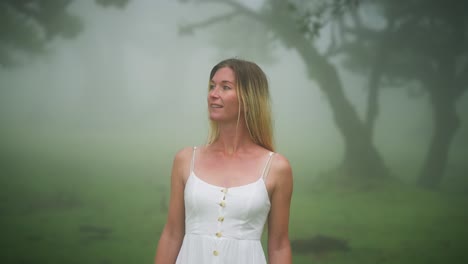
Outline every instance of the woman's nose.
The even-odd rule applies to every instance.
[[[217,87],[214,87],[210,90],[209,95],[212,97],[218,97],[219,95],[219,91]]]

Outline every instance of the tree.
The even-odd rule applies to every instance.
[[[67,9],[73,0],[59,0],[55,1],[41,0],[4,0],[0,2],[0,66],[5,67],[13,67],[21,64],[21,58],[25,56],[44,54],[47,50],[47,43],[57,37],[70,38],[76,37],[81,31],[83,27],[80,18],[70,13]],[[122,7],[126,5],[129,0],[96,0],[96,3],[103,6],[113,6]]]
[[[428,95],[432,110],[432,116],[434,128],[429,148],[419,175],[418,182],[421,186],[429,188],[438,188],[447,166],[449,152],[451,143],[460,125],[460,120],[456,112],[456,103],[466,91],[468,86],[468,19],[464,13],[468,8],[468,3],[464,1],[453,1],[449,4],[434,0],[429,1],[413,0],[402,3],[398,3],[390,1],[368,2],[366,3],[380,6],[381,16],[386,22],[385,28],[380,30],[371,29],[371,25],[364,25],[355,12],[353,27],[349,27],[343,32],[350,34],[361,43],[371,43],[365,48],[356,41],[342,48],[346,50],[348,55],[355,55],[349,60],[354,62],[353,68],[363,69],[372,67],[371,86],[372,90],[379,90],[379,85],[408,87],[408,83],[415,81],[419,82],[422,92]],[[371,58],[364,54],[373,54],[376,63],[370,63]]]

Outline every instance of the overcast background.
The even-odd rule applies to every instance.
[[[28,59],[22,66],[11,69],[5,68],[0,71],[2,123],[14,130],[16,125],[31,127],[26,131],[18,132],[38,134],[61,129],[65,133],[87,129],[91,133],[96,132],[115,133],[130,132],[151,137],[151,141],[173,152],[183,146],[203,144],[207,130],[206,105],[206,85],[211,67],[223,58],[238,57],[258,62],[267,74],[270,81],[274,112],[276,139],[279,150],[299,158],[309,160],[310,169],[322,167],[308,155],[318,155],[323,158],[338,160],[341,147],[340,137],[333,123],[327,99],[305,73],[305,66],[296,51],[287,48],[272,37],[274,47],[268,55],[274,59],[264,59],[264,51],[257,51],[262,46],[253,40],[261,29],[254,24],[246,29],[247,33],[238,34],[235,26],[213,25],[186,35],[179,34],[181,25],[198,22],[226,11],[226,6],[213,4],[182,4],[176,1],[129,1],[125,8],[105,7],[98,6],[92,1],[74,1],[69,8],[70,12],[83,19],[83,31],[74,39],[56,39],[48,44],[48,55]],[[375,142],[382,152],[395,154],[413,152],[415,160],[421,159],[431,135],[431,122],[427,96],[423,95],[416,99],[410,98],[404,89],[383,89],[380,99],[381,113],[377,121]],[[366,106],[366,79],[341,69],[340,75],[346,92],[353,104],[362,115]],[[466,122],[462,122],[462,127],[457,133],[451,153],[463,152],[467,130]],[[467,121],[466,109],[468,98],[466,93],[457,105],[463,121]],[[242,1],[254,9],[261,7],[262,1]],[[224,49],[219,44],[224,39],[232,43]],[[327,37],[325,32],[317,41],[327,43]],[[407,148],[407,142],[416,147]]]

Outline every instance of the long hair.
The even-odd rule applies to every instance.
[[[236,88],[238,100],[240,104],[240,108],[244,113],[245,123],[251,138],[255,143],[271,151],[274,151],[274,143],[271,110],[271,104],[267,77],[260,67],[255,63],[235,58],[231,58],[220,62],[211,69],[209,82],[218,70],[225,67],[228,67],[233,70],[236,80]],[[210,120],[210,128],[208,136],[208,144],[212,143],[219,138],[219,128],[217,122]],[[239,111],[238,120],[240,115]]]

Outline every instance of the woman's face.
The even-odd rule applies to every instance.
[[[210,88],[207,99],[208,103],[209,117],[212,121],[223,122],[237,122],[238,115],[239,109],[239,104],[237,96],[237,87],[235,79],[235,74],[231,68],[227,67],[224,67],[217,70],[213,77],[210,81]]]

